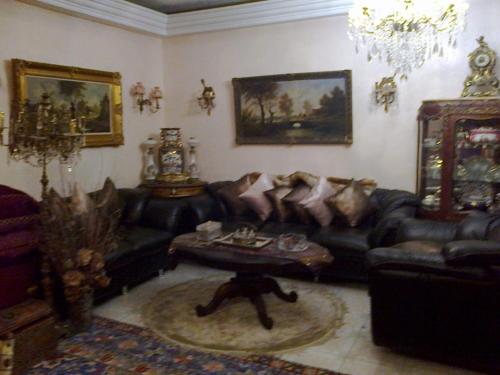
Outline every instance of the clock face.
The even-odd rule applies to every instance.
[[[486,67],[490,62],[491,59],[490,58],[488,54],[480,53],[482,54],[478,54],[474,59],[474,62],[477,67],[482,68]]]

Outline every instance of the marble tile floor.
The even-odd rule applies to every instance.
[[[366,286],[346,284],[340,285],[330,284],[333,291],[345,301],[349,310],[346,319],[347,323],[330,339],[322,344],[278,355],[283,359],[311,366],[315,366],[353,375],[440,375],[444,374],[457,375],[472,375],[477,373],[462,369],[400,355],[389,350],[373,345],[371,339],[369,315],[369,300]],[[177,268],[136,287],[124,294],[115,298],[96,308],[94,312],[97,315],[135,325],[144,326],[141,317],[141,307],[146,303],[159,291],[170,286],[192,279],[225,274],[230,277],[231,273],[189,264],[181,264]]]

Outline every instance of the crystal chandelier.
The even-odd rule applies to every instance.
[[[447,47],[455,47],[457,34],[463,30],[465,25],[465,18],[468,8],[467,0],[355,0],[354,6],[349,13],[349,36],[356,42],[356,53],[360,45],[368,47],[368,62],[375,58],[384,59],[387,63],[401,79],[405,79],[413,69],[421,67],[425,61],[435,55],[443,56]]]

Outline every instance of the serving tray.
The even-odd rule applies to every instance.
[[[256,242],[253,244],[244,244],[236,242],[234,242],[233,235],[235,234],[231,233],[221,238],[217,239],[216,238],[213,242],[226,245],[239,247],[253,249],[259,249],[267,245],[273,241],[273,238],[257,236],[256,238]]]

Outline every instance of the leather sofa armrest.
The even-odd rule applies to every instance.
[[[447,243],[453,240],[457,231],[457,227],[456,223],[409,218],[401,221],[396,238],[396,242],[419,241],[432,241],[442,243]]]
[[[396,274],[401,278],[421,278],[425,279],[434,277],[441,277],[457,279],[482,280],[490,280],[492,276],[491,272],[487,272],[483,267],[457,267],[447,264],[442,254],[438,252],[426,252],[416,251],[409,249],[392,248],[378,248],[367,251],[366,264],[370,278],[379,277],[385,274]]]
[[[397,233],[402,221],[407,218],[414,218],[416,211],[416,207],[408,206],[404,206],[393,210],[393,211],[381,218],[377,223],[370,236],[370,240],[372,247],[387,246],[393,245],[396,241]]]
[[[500,265],[500,242],[487,240],[463,240],[461,241],[453,241],[446,244],[442,251],[445,260],[448,265],[457,266],[481,266]]]
[[[164,229],[175,235],[181,233],[183,230],[182,225],[185,221],[185,219],[188,214],[188,204],[185,200],[175,199],[159,199],[151,198],[147,204],[144,210],[141,222],[143,225],[159,229]]]

